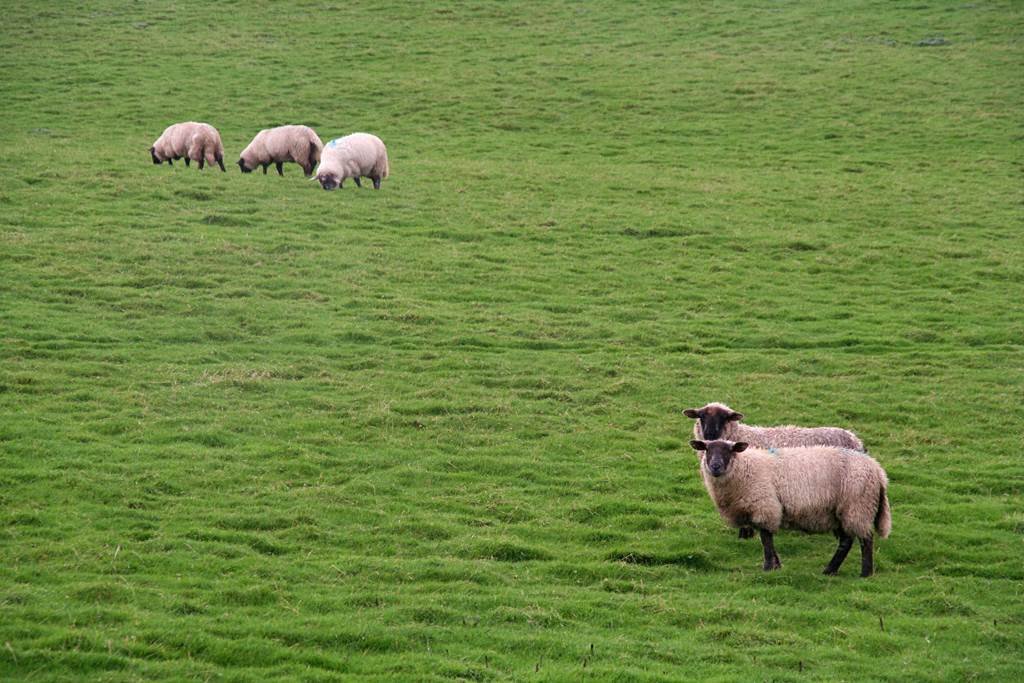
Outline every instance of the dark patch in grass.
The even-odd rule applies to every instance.
[[[785,244],[784,248],[790,251],[815,251],[821,249],[821,246],[813,243],[797,240]]]
[[[670,554],[654,554],[635,551],[616,551],[607,554],[606,559],[615,562],[645,566],[655,566],[668,565],[683,566],[698,571],[712,571],[718,568],[703,552]]]
[[[74,597],[82,601],[108,604],[111,603],[122,603],[127,601],[130,597],[130,592],[121,585],[101,583],[103,584],[94,584],[77,589],[73,593]]]
[[[205,613],[206,609],[192,602],[184,601],[174,605],[169,609],[172,613],[185,616],[201,614]]]
[[[638,230],[634,228],[627,228],[621,232],[626,236],[644,239],[678,237],[687,237],[692,234],[688,231],[681,229],[655,228],[643,230]]]
[[[375,336],[354,331],[347,331],[337,336],[337,341],[358,344],[374,344],[379,340]]]
[[[249,541],[249,545],[252,549],[261,554],[271,556],[275,556],[287,554],[289,550],[283,546],[271,542],[261,538],[255,538]]]
[[[247,589],[230,589],[222,593],[222,600],[225,604],[239,606],[263,606],[272,604],[277,601],[277,596],[273,591],[265,587],[256,587]]]
[[[230,441],[221,434],[208,432],[186,432],[179,435],[179,440],[183,442],[190,442],[195,443],[212,448],[223,448],[229,445]]]
[[[233,227],[241,227],[253,225],[251,220],[239,217],[216,214],[209,214],[204,217],[201,222],[208,225],[215,225]]]
[[[501,543],[485,544],[474,548],[468,556],[474,559],[486,559],[504,562],[517,562],[552,559],[550,555],[544,551],[526,546],[505,542]]]
[[[214,523],[217,527],[230,530],[247,531],[275,531],[292,528],[302,525],[310,525],[315,526],[317,523],[315,519],[306,515],[299,515],[295,517],[287,517],[271,515],[265,516],[242,516],[222,518]]]
[[[472,242],[480,242],[484,239],[482,235],[474,233],[467,233],[442,230],[435,230],[427,233],[427,237],[437,239],[442,239],[457,242],[471,243]]]

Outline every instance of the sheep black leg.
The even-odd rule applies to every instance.
[[[226,169],[223,162],[223,156],[221,155],[217,155],[216,157],[216,161],[222,171],[222,172],[226,172]]]
[[[870,535],[865,538],[860,539],[862,559],[861,577],[870,577],[873,573],[873,539]]]
[[[167,161],[168,165],[172,165],[173,167],[173,160],[170,158],[169,158],[165,161]]]
[[[760,529],[760,539],[762,543],[764,552],[764,560],[763,567],[764,571],[769,571],[781,568],[781,562],[774,547],[773,540],[773,533],[764,529]]]
[[[839,540],[838,548],[830,561],[824,570],[824,574],[829,575],[833,575],[837,574],[840,567],[845,560],[847,555],[852,547],[853,541],[853,537],[841,531],[835,533]]]
[[[200,158],[198,161],[198,168],[203,171],[205,164],[205,158]]]
[[[373,182],[373,186],[375,190],[379,190],[381,186],[381,177],[377,176],[371,178]],[[753,532],[751,529],[751,537],[753,536]]]
[[[270,163],[264,163],[266,164],[262,164],[263,174],[266,175],[269,164]]]
[[[185,163],[186,167],[190,167],[190,163],[191,159],[189,157],[185,157]]]
[[[357,187],[361,188],[361,181],[359,176],[353,178],[354,181],[357,186]]]
[[[279,175],[283,177],[283,162],[279,161],[275,163],[276,169]]]
[[[739,539],[744,540],[749,539],[754,537],[754,529],[750,527],[740,527],[738,535]]]

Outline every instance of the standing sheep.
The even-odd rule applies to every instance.
[[[323,143],[313,129],[304,125],[287,125],[268,129],[261,130],[241,153],[237,163],[243,173],[250,173],[258,166],[262,166],[265,175],[271,162],[275,164],[277,172],[283,177],[283,162],[294,162],[300,165],[307,177],[311,176],[314,168],[319,161]]]
[[[701,408],[683,410],[684,416],[697,420],[694,426],[694,438],[703,440],[726,439],[734,441],[743,441],[755,447],[768,448],[821,445],[865,451],[863,443],[852,431],[836,427],[801,427],[789,425],[769,427],[754,426],[741,423],[743,415],[720,403],[710,403]]]
[[[873,529],[884,538],[891,532],[891,514],[887,494],[888,480],[885,472],[873,458],[862,452],[825,446],[784,448],[773,452],[757,449],[747,450],[748,443],[725,440],[693,440],[690,445],[702,454],[700,468],[705,487],[723,519],[732,526],[750,525],[759,530],[764,552],[763,570],[768,571],[780,568],[781,562],[774,548],[773,536],[781,527],[814,533],[833,532],[839,540],[838,548],[823,573],[836,575],[852,546],[854,536],[861,542],[861,577],[873,574]]]
[[[173,160],[184,157],[186,166],[189,166],[191,160],[197,161],[200,169],[204,168],[205,163],[213,164],[217,163],[222,171],[226,171],[223,161],[224,148],[218,130],[207,123],[185,122],[168,126],[150,148],[153,164],[160,164],[165,161],[173,166]]]
[[[786,447],[823,445],[866,452],[862,442],[853,432],[837,427],[800,427],[788,425],[771,427],[752,426],[741,423],[743,415],[720,403],[710,403],[701,408],[683,410],[684,415],[697,421],[693,427],[694,438],[700,440],[724,439],[744,442],[751,446],[768,449]],[[741,539],[753,538],[754,530],[748,527],[741,527],[738,534]]]
[[[320,183],[324,190],[333,190],[342,187],[345,179],[353,178],[357,186],[361,187],[360,177],[365,176],[371,178],[374,189],[380,189],[381,181],[389,175],[389,163],[386,149],[383,142],[375,135],[364,133],[355,133],[330,141],[322,150],[320,163],[316,172],[316,178]]]

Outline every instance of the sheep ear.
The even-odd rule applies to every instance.
[[[743,414],[738,412],[732,411],[728,417],[728,421],[738,421],[743,419]]]
[[[691,440],[690,443],[691,447],[695,450],[701,451],[705,451],[707,447],[706,442],[699,440]]]
[[[682,412],[685,416],[693,419],[699,419],[699,409],[686,409]]]
[[[744,452],[748,447],[748,442],[735,442],[732,447],[732,451],[735,453]]]

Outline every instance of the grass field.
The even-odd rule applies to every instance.
[[[1019,2],[495,3],[27,2],[6,6],[0,36],[0,632],[0,680],[293,679],[999,681],[1024,680],[1024,9]],[[877,576],[860,580],[856,549],[838,578],[819,574],[834,549],[833,537],[780,533],[781,572],[760,572],[760,545],[724,527],[702,487],[682,408],[724,400],[756,423],[838,424],[855,429],[890,475],[894,534],[877,545]],[[284,177],[240,174],[232,162],[257,130],[282,123],[309,123],[326,139],[365,129],[388,143],[393,174],[380,190],[322,191],[290,164]],[[208,120],[222,131],[229,173],[152,165],[147,149],[164,127],[179,120]]]

